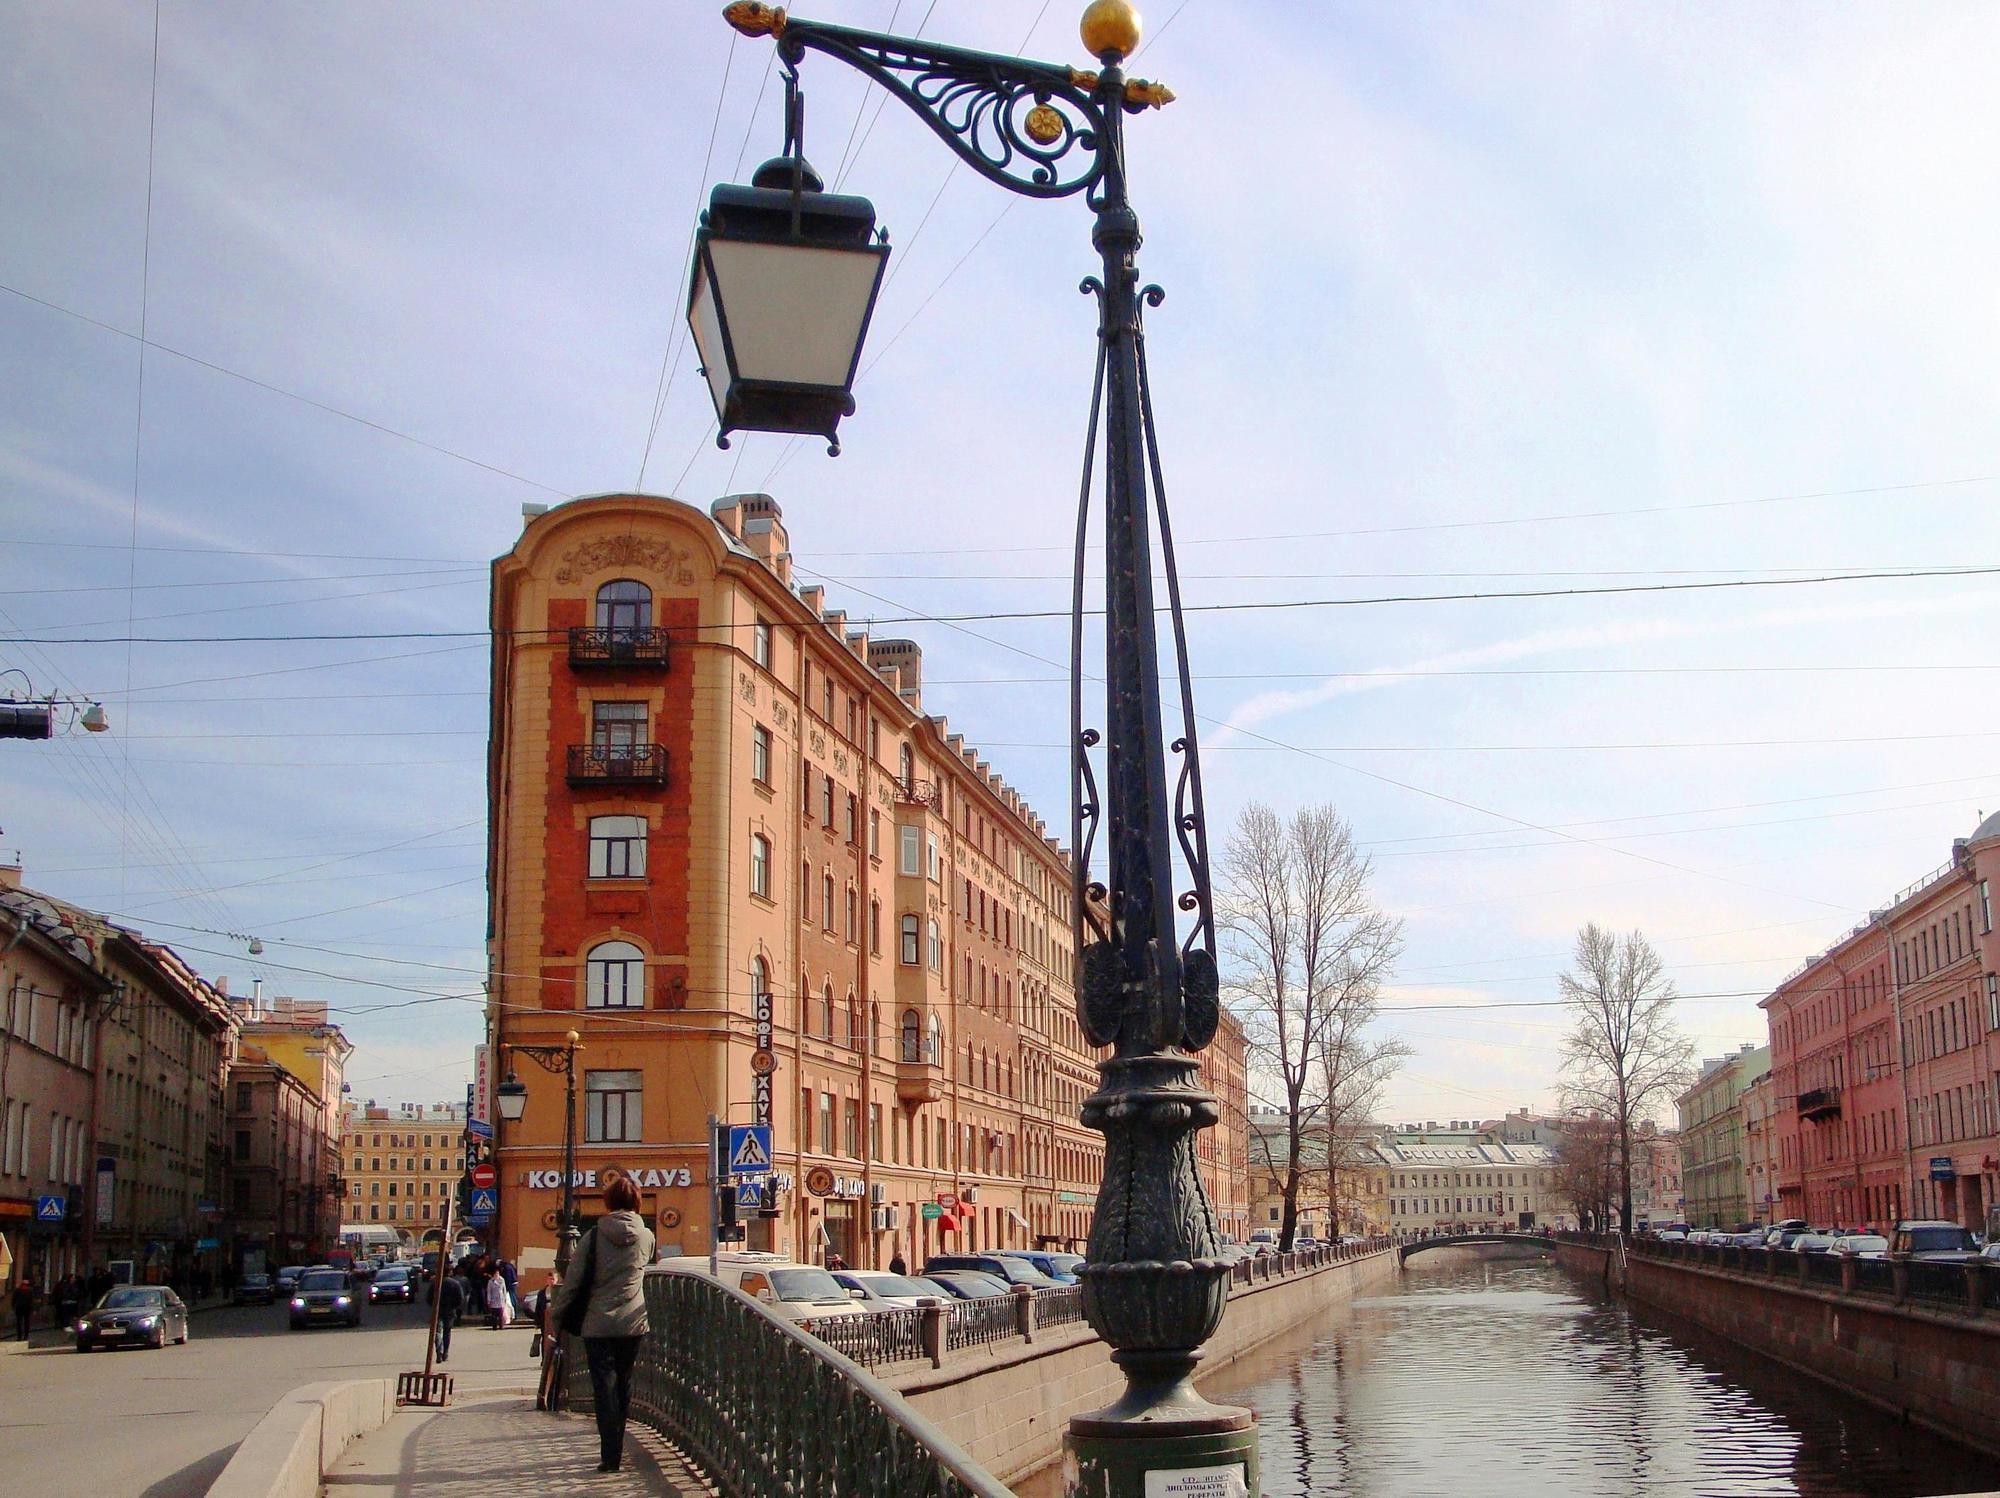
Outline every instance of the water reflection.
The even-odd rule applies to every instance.
[[[1362,1301],[1311,1339],[1274,1345],[1203,1383],[1210,1398],[1251,1405],[1259,1415],[1265,1494],[1408,1498],[1475,1493],[1493,1495],[1805,1494],[1815,1498],[1905,1498],[2000,1488],[2000,1464],[1905,1427],[1806,1378],[1677,1324],[1670,1332],[1543,1261],[1474,1261],[1462,1253],[1415,1258],[1395,1291]]]

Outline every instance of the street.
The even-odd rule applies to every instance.
[[[46,1498],[200,1498],[250,1428],[289,1390],[317,1381],[385,1376],[422,1366],[427,1306],[371,1306],[362,1327],[289,1331],[286,1308],[281,1304],[200,1311],[193,1317],[188,1346],[77,1354],[72,1343],[0,1356],[0,1466],[6,1491]],[[533,1380],[526,1323],[496,1334],[470,1319],[455,1332],[449,1365],[461,1390],[523,1386]]]

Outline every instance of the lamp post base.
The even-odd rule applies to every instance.
[[[1094,1423],[1096,1416],[1073,1419],[1065,1443],[1065,1488],[1068,1498],[1255,1498],[1260,1491],[1256,1428],[1247,1411],[1211,1406],[1215,1414],[1240,1417],[1240,1428],[1169,1434],[1143,1421],[1129,1424],[1116,1434],[1080,1432],[1078,1427]]]

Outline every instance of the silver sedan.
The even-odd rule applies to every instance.
[[[107,1292],[100,1302],[77,1322],[75,1329],[77,1351],[82,1353],[128,1345],[163,1348],[169,1340],[184,1345],[188,1340],[188,1309],[172,1289],[158,1286],[118,1286]]]

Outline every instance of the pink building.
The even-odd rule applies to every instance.
[[[1944,1217],[1985,1232],[2000,1169],[1994,1102],[2000,1081],[2000,938],[1994,931],[1990,885],[2000,873],[2000,814],[1954,845],[1951,861],[1904,892],[1786,980],[1765,1001],[1773,1057],[1769,1138],[1779,1217],[1803,1217],[1817,1226],[1889,1226],[1902,1217]]]

